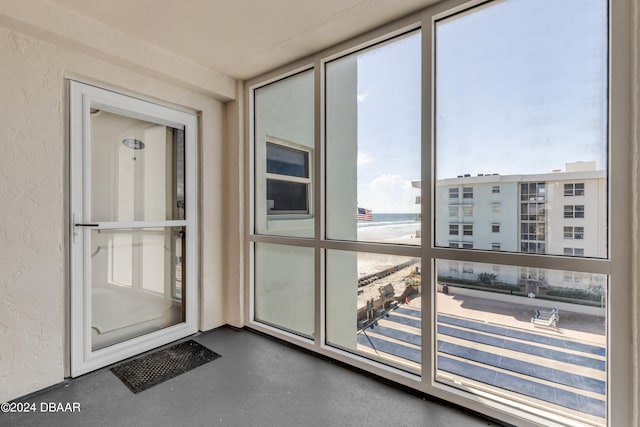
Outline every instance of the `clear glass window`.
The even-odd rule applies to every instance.
[[[335,347],[417,374],[421,372],[421,320],[422,316],[421,293],[421,267],[419,258],[337,250],[327,250],[327,343]]]
[[[266,148],[267,173],[275,174],[285,176],[305,178],[309,178],[309,151],[285,146],[271,142],[267,142]]]
[[[463,380],[467,387],[474,387],[505,396],[524,397],[561,413],[585,417],[604,418],[606,411],[607,370],[606,307],[607,281],[604,275],[500,265],[465,263],[461,273],[451,267],[457,261],[437,260],[437,289],[435,296],[437,329],[436,374],[439,380],[453,385]],[[455,303],[458,298],[464,298],[464,304]],[[441,285],[446,283],[446,293]]]
[[[421,87],[421,37],[419,32],[414,32],[331,61],[325,65],[326,151],[326,232],[329,239],[420,245],[420,206],[414,202],[420,194],[419,182],[421,174],[421,92],[415,89]],[[372,221],[362,221],[356,215],[359,209],[371,210]]]
[[[575,227],[567,226],[565,227],[564,228],[564,238],[567,239],[575,239],[580,240],[584,239],[584,227]]]
[[[563,246],[555,241],[562,238],[564,224],[557,219],[557,211],[566,218],[585,218],[587,208],[594,220],[586,231],[592,238],[585,249],[589,256],[606,257],[607,231],[607,183],[608,146],[607,3],[602,0],[590,0],[578,9],[569,0],[561,0],[553,14],[532,0],[506,0],[499,2],[490,2],[436,22],[434,36],[435,120],[435,246],[446,246],[448,235],[445,229],[447,202],[437,193],[446,188],[462,187],[463,201],[474,201],[475,211],[474,221],[479,230],[487,230],[500,212],[492,210],[489,215],[478,215],[481,194],[491,195],[493,203],[504,205],[503,212],[519,211],[518,216],[500,216],[504,238],[502,250],[563,255]],[[563,215],[564,197],[586,197],[588,202],[568,206]],[[522,242],[521,225],[547,228],[545,234],[528,232]],[[474,248],[491,250],[491,242],[475,239]],[[565,21],[571,21],[575,31],[567,33]],[[581,174],[580,181],[575,181],[576,172]]]
[[[585,209],[584,205],[565,205],[564,208],[564,218],[584,218],[585,216]]]
[[[310,209],[310,161],[310,149],[296,148],[289,143],[277,143],[267,140],[266,147],[266,201],[267,215],[300,214],[310,214]]]
[[[325,137],[316,154],[304,140],[274,133],[264,135],[294,142],[293,150],[264,149],[266,157],[256,157],[257,182],[265,182],[265,189],[256,187],[256,198],[268,193],[269,186],[288,186],[287,192],[308,203],[289,206],[279,217],[270,212],[265,230],[278,230],[279,224],[291,221],[286,212],[307,209],[309,219],[314,215],[313,192],[320,190],[326,214],[322,237],[307,233],[280,234],[289,237],[313,237],[315,252],[310,250],[304,287],[323,286],[324,303],[315,301],[315,310],[325,308],[326,342],[321,343],[412,373],[421,374],[422,330],[395,325],[420,328],[422,308],[412,307],[400,291],[431,292],[427,336],[435,367],[435,380],[490,400],[492,393],[526,411],[528,406],[592,425],[607,425],[607,299],[608,277],[603,274],[536,268],[548,261],[561,268],[605,272],[608,261],[609,148],[608,5],[605,0],[557,0],[551,14],[547,5],[534,0],[488,1],[442,18],[423,20],[433,40],[433,57],[422,58],[421,34],[413,32],[329,59],[317,55],[325,70],[315,70],[324,90],[316,105],[325,109],[324,121],[314,134]],[[421,273],[419,255],[429,262],[429,288],[398,289],[397,283],[415,283]],[[266,319],[264,306],[258,321],[313,338],[283,320]],[[324,183],[313,182],[313,158],[322,159]],[[529,253],[516,257],[489,252],[475,255],[466,249]],[[433,228],[432,242],[421,242],[422,222]],[[432,81],[421,81],[421,67],[433,66]],[[424,148],[434,154],[433,165],[420,164]],[[324,271],[311,271],[314,254],[324,261]],[[431,189],[422,188],[421,176],[432,176]],[[429,129],[421,129],[423,114],[430,114]],[[421,202],[428,199],[427,217],[421,218]],[[287,239],[283,247],[296,247],[296,239]],[[433,111],[421,112],[421,105],[433,106]],[[264,296],[277,289],[261,287]],[[586,256],[605,260],[569,259]],[[454,260],[436,259],[452,253]],[[385,251],[389,254],[371,254],[367,250]],[[471,262],[468,258],[484,260],[487,264]],[[273,167],[267,162],[272,150]]]
[[[584,196],[585,194],[584,183],[567,183],[569,184],[564,184],[564,196]]]

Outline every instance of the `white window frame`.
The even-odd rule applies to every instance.
[[[564,205],[564,219],[585,219],[585,205]]]
[[[565,183],[564,186],[564,196],[566,197],[570,197],[577,196],[577,197],[586,195],[585,194],[585,185],[582,181],[581,183]],[[582,186],[578,189],[577,186]]]
[[[460,234],[460,228],[459,224],[449,224],[449,235],[456,235],[456,236]],[[455,232],[452,231],[456,230],[455,231]]]
[[[323,66],[328,61],[384,41],[413,29],[421,28],[423,44],[422,67],[422,130],[423,136],[421,194],[422,247],[384,246],[360,242],[341,242],[324,239],[324,202],[321,197],[324,179],[322,151],[314,158],[314,198],[318,213],[315,217],[315,237],[311,239],[258,235],[253,232],[253,160],[252,120],[247,120],[246,133],[249,137],[245,166],[251,178],[246,181],[246,195],[247,265],[246,322],[252,328],[414,389],[515,425],[541,425],[570,424],[575,422],[561,414],[554,414],[481,391],[465,390],[436,378],[433,370],[435,334],[430,313],[426,309],[422,321],[422,371],[419,377],[325,345],[324,336],[325,309],[324,302],[324,252],[326,248],[364,251],[422,257],[422,278],[433,277],[436,259],[467,261],[510,266],[520,266],[603,274],[609,277],[607,325],[608,329],[607,418],[609,426],[633,425],[633,408],[640,411],[634,399],[633,378],[626,368],[633,365],[633,341],[628,339],[628,327],[633,321],[630,303],[633,281],[631,275],[636,270],[627,262],[633,246],[628,230],[632,229],[631,187],[640,177],[635,175],[630,166],[632,110],[632,61],[631,2],[609,0],[609,45],[608,166],[608,215],[609,227],[607,257],[602,259],[528,253],[473,251],[436,246],[434,242],[435,180],[431,167],[434,154],[433,139],[433,78],[434,74],[433,23],[437,20],[485,3],[481,0],[447,0],[428,7],[414,14],[294,63],[246,82],[245,98],[249,117],[253,117],[252,97],[254,88],[313,67],[316,75],[315,105],[316,125],[315,148],[322,146],[324,136]],[[316,288],[316,340],[308,340],[253,321],[253,271],[252,246],[261,241],[315,248],[316,270],[314,281]],[[422,293],[424,307],[432,307],[433,296],[424,279]],[[547,199],[546,188],[536,199]]]
[[[582,226],[564,226],[563,229],[564,239],[567,240],[584,240],[584,227]]]
[[[265,190],[267,187],[267,181],[272,180],[295,183],[305,184],[307,188],[306,210],[271,211],[268,205],[269,200],[266,200],[266,213],[269,220],[280,218],[309,218],[312,214],[313,186],[312,187],[313,165],[313,149],[308,147],[278,138],[271,136],[267,136],[265,143],[265,162],[267,161],[266,152],[267,154],[266,145],[271,144],[302,152],[307,155],[308,171],[308,177],[300,177],[289,175],[270,173],[266,171],[266,164],[265,167]]]
[[[566,256],[584,257],[584,248],[564,247],[563,250],[563,254]]]

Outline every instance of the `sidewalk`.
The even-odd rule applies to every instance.
[[[530,322],[535,310],[530,305],[508,304],[488,299],[456,295],[448,295],[438,292],[436,296],[436,312],[450,314],[471,319],[527,330],[550,335],[602,345],[606,345],[606,327],[604,318],[577,313],[564,310],[560,312],[559,332],[544,328],[534,327]],[[421,304],[418,298],[410,304],[418,309]]]

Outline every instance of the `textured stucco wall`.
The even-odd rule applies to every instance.
[[[100,82],[109,86],[199,111],[200,117],[200,165],[207,166],[200,176],[200,223],[202,240],[201,295],[201,330],[223,325],[221,260],[223,227],[222,220],[222,148],[224,105],[209,97],[79,53],[71,46],[58,45],[0,26],[0,273],[0,403],[63,381],[66,366],[65,320],[67,293],[66,215],[67,193],[67,102],[65,77],[74,77],[90,82]]]
[[[61,125],[63,121],[62,56],[57,49],[39,49],[40,43],[25,39],[15,34],[0,30],[0,97],[2,104],[0,113],[0,277],[0,402],[57,382],[63,378],[64,274],[64,201],[63,194],[64,130]]]

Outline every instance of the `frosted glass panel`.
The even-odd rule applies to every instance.
[[[112,221],[140,221],[175,220],[184,219],[184,131],[161,125],[99,110],[93,110],[91,116],[91,189],[92,193],[91,214],[92,219],[97,222]]]
[[[256,243],[255,252],[255,320],[308,337],[314,337],[314,249],[273,244]]]
[[[300,237],[314,237],[313,183],[314,145],[314,86],[313,69],[283,79],[259,88],[254,91],[255,119],[254,149],[255,153],[255,232],[259,234]]]
[[[183,228],[159,228],[104,230],[91,230],[91,284],[91,314],[92,351],[111,345],[185,321],[182,296],[183,272],[183,245],[184,241]]]

